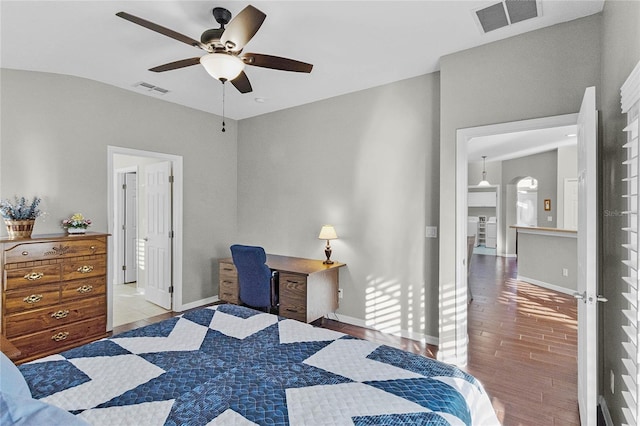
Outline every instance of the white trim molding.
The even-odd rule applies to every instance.
[[[173,260],[172,277],[172,284],[174,291],[172,297],[172,310],[178,312],[184,310],[182,303],[183,249],[183,195],[184,191],[183,184],[183,156],[140,150],[108,145],[107,150],[108,186],[107,190],[108,226],[108,232],[114,235],[114,187],[116,183],[114,164],[114,155],[122,155],[152,158],[170,161],[174,178],[173,185],[173,199],[172,218],[174,235],[172,241]],[[107,332],[113,329],[113,282],[111,264],[107,269],[108,278],[107,293]],[[114,259],[114,244],[108,244],[108,258],[111,263]]]

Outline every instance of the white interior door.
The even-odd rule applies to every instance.
[[[146,213],[145,246],[145,265],[147,274],[147,283],[145,289],[145,295],[147,300],[166,309],[171,309],[171,294],[172,290],[171,275],[172,258],[171,253],[171,232],[172,228],[171,207],[171,162],[159,162],[145,167]]]
[[[572,178],[570,179],[565,179],[564,184],[564,228],[576,230],[578,226],[578,186],[577,179]]]
[[[124,204],[125,208],[124,218],[124,242],[125,246],[124,261],[124,283],[131,283],[137,281],[137,218],[137,177],[136,173],[125,173],[125,200]]]
[[[597,426],[597,348],[598,331],[597,316],[597,187],[597,114],[594,87],[588,87],[585,92],[578,118],[578,238],[577,246],[578,260],[578,273],[576,298],[578,299],[578,399],[581,422],[581,426]]]

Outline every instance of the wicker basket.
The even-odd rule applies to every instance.
[[[5,222],[8,234],[10,238],[30,238],[33,230],[35,219],[23,220],[13,220],[5,219]]]

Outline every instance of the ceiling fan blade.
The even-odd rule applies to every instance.
[[[241,59],[248,65],[280,70],[287,71],[307,73],[311,72],[314,65],[291,59],[276,56],[252,53],[246,53],[241,56]]]
[[[236,52],[241,51],[249,41],[257,32],[266,18],[265,14],[253,6],[249,5],[239,13],[230,21],[221,37],[221,42],[229,51]]]
[[[134,23],[156,32],[179,41],[204,50],[208,50],[207,47],[200,42],[192,38],[167,28],[146,20],[121,11],[115,14],[117,16]]]
[[[231,82],[237,90],[241,93],[247,93],[252,91],[252,87],[246,74],[243,70],[235,79],[231,80]]]
[[[157,66],[149,69],[149,71],[156,72],[162,72],[186,67],[196,65],[200,63],[200,57],[194,57],[173,62]]]

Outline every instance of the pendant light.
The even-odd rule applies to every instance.
[[[482,156],[483,160],[483,164],[482,179],[478,184],[478,186],[485,187],[491,186],[491,185],[486,178],[486,167],[485,169],[486,161],[486,156]]]

